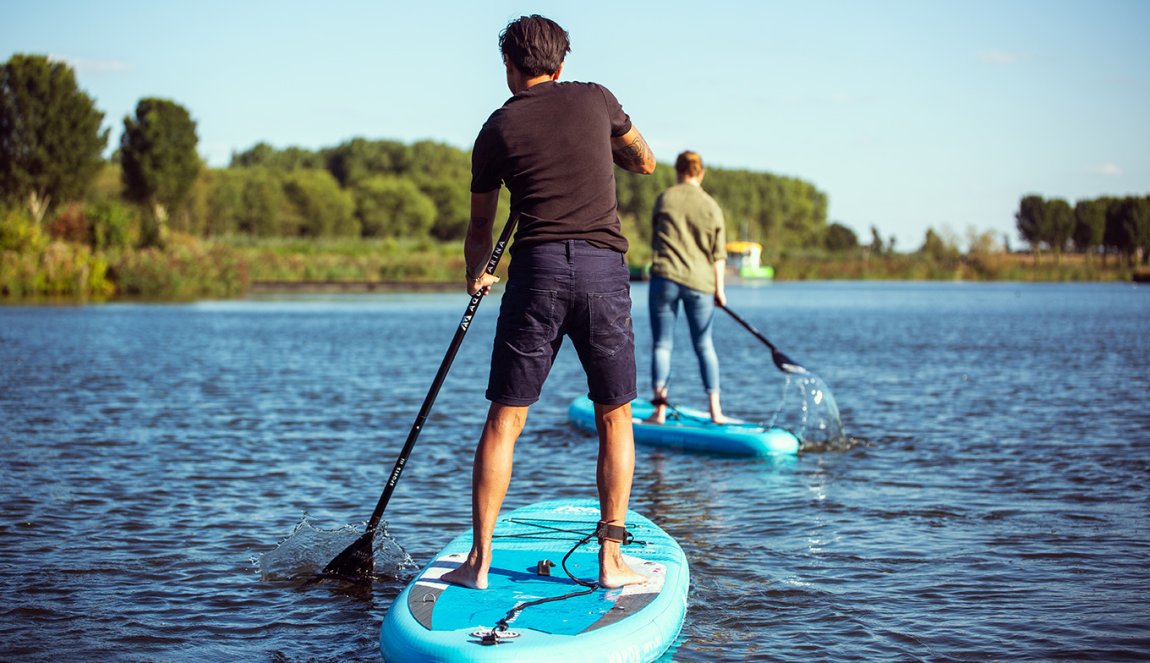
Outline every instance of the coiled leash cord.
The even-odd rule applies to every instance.
[[[573,582],[585,588],[564,595],[544,598],[518,604],[508,611],[495,625],[490,631],[472,633],[484,645],[498,645],[501,640],[518,637],[517,633],[509,632],[509,622],[525,609],[530,607],[591,594],[601,587],[598,582],[588,582],[577,577],[567,568],[567,561],[574,552],[593,538],[615,541],[625,546],[634,542],[633,534],[621,526],[614,525],[607,521],[599,521],[596,530],[580,539],[564,556],[561,563],[563,570]],[[546,559],[538,563],[537,571],[538,575],[550,575],[549,568],[555,564]]]

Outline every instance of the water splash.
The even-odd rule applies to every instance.
[[[306,514],[289,535],[274,548],[257,559],[262,581],[301,579],[310,578],[321,572],[326,565],[346,548],[357,540],[361,533],[355,526],[346,525],[330,531],[312,526]],[[377,530],[373,546],[376,576],[398,577],[405,571],[416,567],[415,562],[387,530],[387,522],[383,521]]]
[[[782,427],[794,431],[802,442],[801,450],[808,451],[846,450],[852,446],[852,440],[845,435],[838,407],[832,392],[823,380],[813,373],[807,372],[802,375],[787,373],[779,404],[772,416],[769,425]],[[788,407],[788,396],[796,392],[801,405],[797,409]]]

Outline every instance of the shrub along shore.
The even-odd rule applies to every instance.
[[[34,228],[15,229],[24,233],[17,241],[7,236],[8,249],[0,251],[0,301],[8,304],[41,301],[101,301],[131,299],[166,301],[231,298],[270,292],[360,292],[398,290],[419,291],[461,289],[464,267],[462,243],[387,239],[254,239],[246,237],[205,240],[172,232],[159,247],[103,249],[40,235]],[[764,260],[774,267],[776,281],[819,280],[1112,281],[1144,280],[1125,260],[1097,255],[1000,253],[935,256],[922,253],[876,253],[867,247],[841,252],[768,253]],[[627,257],[635,273],[642,272],[650,252],[636,245]],[[5,224],[7,235],[13,235],[13,223]]]

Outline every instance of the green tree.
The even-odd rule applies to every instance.
[[[344,188],[353,189],[368,179],[380,175],[403,175],[409,171],[411,163],[409,149],[406,145],[395,141],[370,141],[360,138],[356,138],[325,152],[327,168]]]
[[[284,182],[284,194],[289,206],[285,225],[296,229],[293,234],[310,237],[355,236],[360,235],[360,225],[354,214],[354,203],[350,194],[341,189],[337,181],[325,170],[302,169],[290,172]]]
[[[362,232],[364,237],[423,237],[427,235],[435,218],[436,210],[434,203],[408,179],[396,177],[378,176],[366,181],[355,190],[357,214],[362,225]]]
[[[1041,232],[1041,238],[1054,252],[1057,258],[1065,250],[1073,234],[1075,222],[1074,211],[1070,206],[1068,202],[1062,199],[1052,199],[1046,201],[1046,208],[1042,217]]]
[[[1108,245],[1110,242],[1126,259],[1128,264],[1133,265],[1138,251],[1142,251],[1144,264],[1150,263],[1150,197],[1128,196],[1116,201],[1108,207],[1107,224]]]
[[[401,171],[414,177],[425,176],[434,179],[448,179],[456,181],[466,186],[470,179],[470,158],[468,153],[446,144],[427,140],[412,143],[406,154],[406,168]]]
[[[1016,225],[1020,235],[1034,250],[1036,259],[1039,251],[1042,239],[1042,229],[1044,225],[1044,217],[1046,209],[1045,201],[1039,195],[1027,195],[1020,200],[1019,210],[1015,213]]]
[[[205,236],[225,236],[238,232],[240,225],[240,214],[243,200],[245,172],[237,168],[211,169],[207,171],[208,189],[206,197],[205,225],[204,232]]]
[[[615,168],[618,211],[621,216],[630,218],[638,235],[634,241],[648,245],[652,237],[651,216],[655,201],[659,194],[675,182],[674,166],[659,164],[653,174],[645,176]],[[708,176],[705,182],[705,189],[714,194],[713,177]],[[722,205],[722,199],[717,198]]]
[[[275,174],[265,168],[240,169],[240,204],[238,213],[235,218],[236,228],[240,232],[259,237],[277,237],[286,234],[286,221],[283,215],[286,203],[282,184]]]
[[[0,198],[15,204],[26,204],[37,223],[42,219],[51,201],[63,202],[81,197],[101,167],[101,155],[107,144],[108,129],[100,130],[104,114],[97,110],[92,98],[78,88],[73,70],[67,64],[51,61],[45,56],[17,54],[0,66]]]
[[[1075,247],[1079,252],[1087,253],[1103,244],[1106,222],[1106,211],[1108,203],[1103,199],[1097,200],[1081,200],[1076,203],[1074,209],[1075,223],[1072,238]]]
[[[844,252],[853,250],[857,248],[859,244],[857,235],[853,230],[846,226],[836,222],[828,226],[824,239],[824,245],[827,250],[831,252]]]
[[[150,208],[162,231],[169,212],[184,203],[201,168],[200,158],[196,152],[197,141],[196,126],[186,109],[177,103],[165,99],[145,98],[138,102],[134,117],[125,116],[120,153],[125,197]]]
[[[262,141],[246,151],[233,154],[230,163],[231,167],[263,167],[275,170],[288,171],[303,169],[322,169],[326,167],[324,156],[318,152],[312,151],[297,147],[290,147],[279,150]]]
[[[421,192],[432,201],[436,209],[436,215],[430,230],[432,235],[442,241],[460,239],[465,235],[470,215],[470,203],[469,180],[456,178],[435,178],[428,176],[418,176],[413,181]]]
[[[923,245],[919,250],[920,253],[924,254],[937,261],[951,261],[959,257],[960,252],[955,242],[951,239],[945,238],[932,228],[926,231]],[[953,234],[944,229],[944,232],[948,235]]]

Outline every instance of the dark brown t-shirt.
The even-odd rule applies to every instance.
[[[624,253],[629,248],[618,220],[614,168],[610,138],[625,135],[632,123],[613,94],[600,84],[572,82],[548,82],[535,85],[511,98],[489,118],[480,131],[473,150],[471,192],[478,193],[490,192],[505,182],[511,194],[511,207],[520,214],[514,247],[559,240],[579,239]]]

